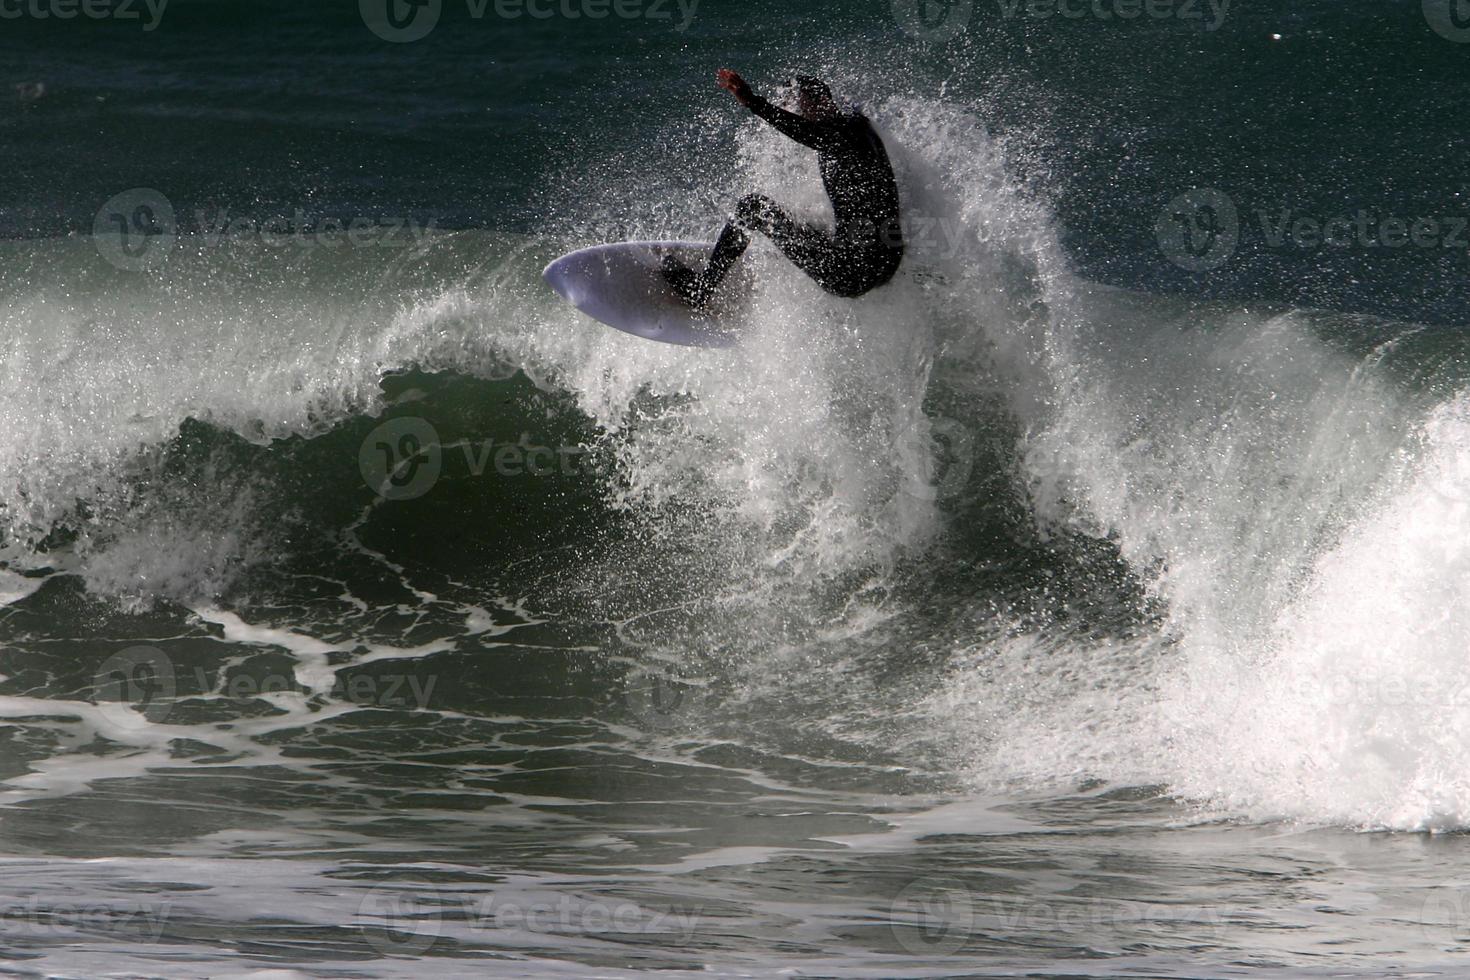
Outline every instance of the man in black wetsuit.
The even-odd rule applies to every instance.
[[[819,169],[837,221],[833,232],[794,221],[771,198],[754,193],[739,200],[733,218],[725,225],[703,273],[696,273],[669,255],[663,262],[663,274],[680,295],[696,310],[705,306],[721,281],[749,244],[748,230],[757,230],[771,239],[791,261],[830,293],[854,298],[890,280],[904,255],[897,186],[884,145],[866,117],[857,112],[841,113],[825,83],[810,76],[796,76],[800,115],[782,110],[756,94],[736,72],[721,68],[717,77],[720,86],[785,135],[819,152]]]

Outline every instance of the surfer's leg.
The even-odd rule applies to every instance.
[[[716,243],[703,273],[696,273],[671,256],[666,256],[663,265],[663,274],[679,295],[692,307],[699,309],[706,305],[717,287],[749,245],[749,236],[739,224],[732,220],[725,225]]]
[[[782,227],[793,223],[773,200],[761,194],[751,194],[742,198],[737,204],[734,215],[724,227],[711,254],[700,284],[705,300],[712,294],[747,248],[750,242],[749,231],[754,230],[773,238]]]
[[[855,298],[889,281],[899,266],[902,256],[902,250],[878,247],[855,249],[838,247],[830,254],[819,258],[812,276],[826,291],[847,298]]]
[[[707,304],[715,289],[748,246],[750,237],[733,219],[724,226],[703,272],[698,274],[672,255],[665,255],[662,261],[662,274],[680,296],[692,307],[699,309]]]
[[[684,302],[690,306],[697,309],[703,306],[708,299],[702,288],[702,276],[687,266],[682,260],[671,254],[665,254],[661,260],[661,271],[664,278]]]
[[[847,298],[857,297],[890,280],[902,259],[902,244],[894,245],[892,239],[875,233],[879,227],[871,223],[840,223],[835,231],[792,224],[778,228],[772,238],[792,262],[827,292]]]
[[[732,219],[724,226],[702,275],[695,273],[670,256],[664,260],[664,276],[684,299],[695,308],[703,307],[750,243],[749,231],[757,231],[768,237],[794,265],[827,290],[842,295],[855,295],[863,290],[850,284],[855,274],[861,276],[861,271],[847,268],[851,257],[830,232],[800,223],[789,217],[770,197],[752,193],[739,201]]]
[[[743,216],[746,225],[762,232],[778,247],[789,261],[828,292],[845,297],[856,297],[891,278],[902,251],[856,241],[852,231],[834,233],[829,230],[794,221],[772,202],[756,194],[741,202],[749,208]]]
[[[713,293],[750,244],[749,230],[756,230],[774,238],[780,228],[793,223],[772,199],[758,194],[750,194],[738,201],[734,214],[721,231],[703,273],[696,273],[671,255],[663,259],[663,275],[681,297],[697,310],[707,304]]]
[[[824,286],[842,272],[842,258],[837,240],[829,231],[794,221],[772,200],[761,195],[751,195],[741,200],[735,221],[726,230],[737,236],[745,227],[760,232],[770,239],[793,265]],[[714,275],[716,284],[735,259],[730,257],[723,265],[717,265],[715,260],[731,254],[736,258],[748,243],[748,235],[735,249],[733,245],[723,252],[718,244],[707,277]]]
[[[855,298],[890,280],[901,262],[903,251],[901,245],[894,246],[887,238],[873,236],[871,224],[839,225],[835,233],[822,229],[798,226],[782,229],[786,238],[773,238],[792,262],[805,272],[826,291],[847,298]]]
[[[840,272],[840,257],[836,243],[830,233],[818,228],[794,224],[788,227],[781,228],[770,236],[772,240],[793,265],[825,288],[827,283]]]
[[[735,217],[724,226],[712,251],[702,278],[702,285],[707,294],[712,293],[728,273],[735,263],[743,254],[750,242],[749,236],[742,224],[740,207],[744,206],[746,199],[742,200]]]

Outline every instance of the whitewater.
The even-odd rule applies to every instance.
[[[909,219],[906,266],[891,285],[856,303],[823,295],[762,243],[750,252],[759,285],[730,351],[680,350],[605,330],[559,302],[538,278],[549,258],[596,240],[706,237],[724,202],[761,187],[815,219],[824,205],[811,156],[749,121],[721,186],[618,158],[554,181],[573,201],[593,182],[619,190],[585,209],[548,205],[535,234],[427,229],[367,248],[283,241],[266,229],[158,234],[142,269],[110,262],[107,234],[6,242],[0,280],[0,481],[4,566],[0,708],[14,749],[3,773],[8,876],[47,875],[62,897],[6,910],[41,972],[264,970],[298,956],[349,975],[418,975],[409,954],[443,958],[441,973],[528,962],[541,975],[623,975],[630,954],[673,975],[746,975],[793,967],[829,976],[1031,968],[1060,954],[1078,976],[1181,967],[1188,949],[1209,949],[1213,976],[1247,965],[1302,976],[1313,960],[1268,935],[1334,905],[1381,924],[1419,918],[1415,940],[1317,923],[1327,942],[1428,965],[1464,921],[1457,891],[1431,875],[1436,837],[1384,837],[1372,831],[1458,832],[1470,823],[1470,617],[1470,406],[1462,341],[1437,327],[1299,307],[1150,295],[1089,282],[1067,261],[1047,195],[1020,177],[1029,152],[944,95],[888,94],[847,78],[892,149]],[[974,846],[996,865],[992,894],[958,882]],[[258,929],[233,953],[189,937]],[[92,831],[57,844],[41,832],[55,818]],[[967,923],[963,948],[935,921]],[[1160,881],[1179,886],[1177,903],[1156,903]],[[1392,867],[1403,894],[1373,883]]]

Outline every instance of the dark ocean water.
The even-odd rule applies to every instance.
[[[1470,696],[1470,343],[1465,338],[1470,242],[1466,133],[1470,11],[1453,3],[800,3],[537,0],[322,3],[174,0],[165,4],[0,4],[0,495],[0,972],[42,976],[700,975],[939,976],[1457,975],[1470,928]],[[757,188],[818,219],[824,206],[812,156],[750,121],[712,82],[726,64],[769,92],[796,70],[820,73],[875,120],[897,165],[911,245],[899,277],[858,303],[823,296],[760,245],[749,256],[759,283],[732,351],[674,349],[607,331],[558,301],[538,275],[552,257],[593,241],[708,237],[733,199]]]
[[[710,87],[711,64],[739,64],[755,79],[779,79],[802,67],[835,72],[861,100],[891,93],[934,95],[977,107],[994,130],[1024,134],[1033,151],[1024,177],[1049,193],[1068,253],[1088,277],[1137,288],[1255,297],[1456,324],[1464,307],[1470,234],[1448,227],[1465,212],[1467,139],[1459,111],[1470,92],[1453,3],[1426,2],[1262,4],[1177,0],[1130,17],[1130,3],[735,4],[718,0],[630,4],[637,17],[567,18],[556,4],[507,19],[524,5],[435,0],[401,9],[434,15],[435,29],[411,43],[386,43],[367,29],[357,4],[174,0],[156,17],[140,1],[107,20],[20,17],[6,21],[5,187],[0,233],[28,237],[88,231],[108,192],[155,186],[195,225],[200,210],[249,218],[359,216],[436,221],[440,227],[532,231],[565,202],[568,175],[654,167],[653,182],[703,189],[729,164],[729,131],[738,118]],[[1241,213],[1240,259],[1203,281],[1167,262],[1155,245],[1154,219],[1165,202],[1197,186],[1228,193]],[[1338,248],[1272,232],[1285,221],[1356,218],[1361,209],[1369,221]],[[1430,245],[1385,246],[1379,225],[1389,219],[1441,221]]]

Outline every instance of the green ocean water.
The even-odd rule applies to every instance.
[[[1470,818],[1464,652],[1470,437],[1466,398],[1463,69],[1459,8],[1414,4],[1333,5],[761,4],[489,5],[298,5],[176,0],[167,6],[2,7],[0,250],[0,971],[33,976],[683,976],[1166,976],[1455,974],[1465,932],[1463,829]],[[562,304],[539,279],[546,261],[592,241],[708,237],[737,196],[760,189],[817,221],[825,208],[813,158],[742,115],[710,78],[724,64],[772,92],[796,69],[822,73],[878,125],[898,170],[910,248],[895,282],[855,303],[822,295],[760,244],[749,255],[758,286],[731,351],[679,350],[608,331]]]

